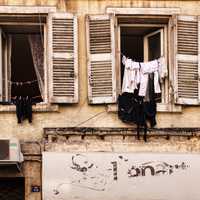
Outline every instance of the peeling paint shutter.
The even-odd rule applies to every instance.
[[[115,52],[114,26],[114,16],[106,15],[100,15],[96,16],[87,16],[86,20],[87,42],[87,47],[88,69],[88,93],[89,103],[93,104],[112,103],[116,102],[116,87]]]
[[[199,89],[199,68],[200,64],[199,57],[200,59],[199,53],[200,49],[199,48],[199,18],[196,16],[177,16],[176,21],[176,80],[175,97],[176,103],[181,104],[195,105],[199,104],[199,94],[200,96]]]
[[[78,54],[77,47],[78,49],[77,38],[77,17],[71,14],[65,13],[53,13],[49,15],[48,29],[49,33],[49,45],[49,58],[48,63],[49,61],[50,75],[50,102],[55,103],[77,103],[78,101],[78,58]]]

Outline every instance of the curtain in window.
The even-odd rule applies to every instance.
[[[28,38],[32,55],[33,61],[34,66],[38,82],[38,83],[42,98],[44,99],[44,51],[41,39],[41,35],[29,35]]]

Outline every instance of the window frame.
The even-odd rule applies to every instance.
[[[174,101],[173,85],[174,83],[174,52],[173,48],[174,34],[174,25],[173,23],[174,19],[174,15],[170,14],[166,17],[168,17],[168,23],[165,24],[163,23],[159,25],[159,23],[155,24],[153,24],[154,27],[158,26],[164,27],[164,31],[165,39],[167,42],[164,48],[167,53],[168,75],[168,76],[165,80],[165,98],[164,102],[160,103],[157,104],[157,111],[160,112],[170,112],[181,113],[182,111],[182,106],[180,105],[176,105]],[[120,67],[121,63],[120,40],[120,26],[117,22],[119,18],[123,18],[128,17],[123,12],[123,15],[120,11],[121,8],[120,8],[116,10],[118,10],[120,14],[115,16],[116,38],[117,38],[115,42],[116,44],[116,75],[121,84]],[[125,12],[129,10],[134,13],[130,16],[133,17],[140,18],[149,16],[145,13],[141,13],[138,17],[138,14],[133,14],[138,12],[140,11],[135,10],[133,12],[132,7],[130,9],[126,9]],[[117,112],[118,108],[117,109],[117,104],[112,104],[114,105],[107,105],[107,111],[110,112]],[[117,95],[119,95],[121,91],[121,86],[119,83],[115,83],[117,84]],[[110,10],[109,11],[109,7],[106,12],[110,14],[114,12],[116,14],[114,8]],[[161,18],[167,14],[156,15],[156,17]],[[175,14],[179,13],[179,9],[175,10]],[[155,11],[154,11],[150,14],[155,15]],[[135,26],[139,26],[140,24],[135,24]],[[170,13],[174,13],[173,9]],[[144,24],[143,24],[140,26],[144,26]],[[121,11],[124,12],[124,9]],[[129,26],[133,26],[131,25],[129,24]],[[130,11],[128,13],[129,15]]]
[[[121,92],[121,81],[122,83],[121,76],[121,50],[120,52],[121,46],[121,28],[124,27],[147,27],[158,28],[162,29],[163,27],[163,35],[164,39],[163,50],[164,51],[163,54],[167,60],[167,62],[169,57],[168,54],[168,42],[169,44],[168,37],[168,30],[167,25],[163,24],[119,24],[117,27],[117,38],[116,36],[117,50],[118,54],[116,54],[117,56],[117,62],[116,66],[117,70],[117,80],[119,80],[117,83],[117,89],[118,93],[116,94],[120,94]],[[169,102],[169,95],[168,91],[169,83],[168,78],[169,77],[165,78],[164,82],[161,87],[162,87],[162,91],[165,91],[161,93],[162,95],[162,102],[157,104],[168,104]],[[145,51],[148,51],[147,46],[145,43],[146,43],[145,38],[146,36],[150,36],[151,34],[152,33],[148,34],[143,37],[144,39],[144,46],[146,46],[146,47],[142,47],[144,48],[144,62],[145,60],[145,53],[147,56],[148,54],[148,53],[146,54]],[[161,30],[156,30],[159,31]],[[158,106],[159,108],[159,105]]]
[[[161,27],[156,31],[150,33],[144,36],[144,62],[147,62],[149,58],[149,53],[148,38],[158,33],[160,33],[161,51],[161,56],[163,56],[167,59],[167,63],[169,63],[168,60],[169,57],[168,54],[169,43],[168,38],[168,29],[167,25],[163,25],[163,27]],[[169,90],[168,92],[169,84],[169,76],[163,80],[163,83],[161,83],[161,102],[157,104],[164,104],[164,103],[168,104],[169,102]],[[168,67],[169,69],[169,64]]]
[[[46,20],[46,22],[44,23],[27,23],[22,21],[22,23],[20,21],[20,25],[23,23],[23,25],[43,25],[44,37],[43,35],[44,47],[44,93],[44,98],[42,102],[40,102],[40,104],[45,105],[49,104],[49,90],[48,85],[49,79],[48,60],[48,40],[47,42],[48,34],[47,28],[48,24],[47,20],[49,13],[55,13],[57,10],[56,6],[17,6],[11,5],[13,6],[0,6],[0,17],[2,16],[9,15],[17,17],[17,16],[21,17],[42,16],[40,15],[45,16]],[[7,24],[7,25],[12,24],[19,24],[19,21],[18,23],[14,23],[4,22],[6,23],[1,22],[0,25]],[[51,110],[51,108],[49,109],[49,106],[46,106],[44,110],[49,110],[47,109]],[[41,111],[40,107],[39,109],[35,109]],[[5,109],[5,110],[9,110],[10,109]],[[1,63],[2,61],[2,60],[0,61]],[[3,110],[4,112],[4,109],[2,109]]]
[[[47,104],[48,102],[48,77],[47,56],[48,56],[47,53],[48,44],[47,41],[47,22],[45,23],[37,23],[25,22],[21,21],[23,22],[0,22],[0,28],[3,25],[14,26],[12,25],[25,26],[27,25],[32,26],[41,26],[43,27],[43,31],[44,35],[43,36],[44,54],[44,58],[43,62],[44,66],[44,98],[42,102],[39,103],[42,104]],[[10,99],[10,97],[11,91],[7,91],[9,90],[8,85],[7,86],[5,89],[6,97],[5,97],[8,102]],[[8,52],[2,52],[5,54],[8,56]],[[0,56],[1,64],[2,62],[1,58]],[[9,43],[8,45],[10,45]],[[7,66],[6,67],[7,69]]]
[[[55,13],[57,10],[56,6],[17,6],[11,5],[13,6],[0,6],[0,15],[4,16],[7,15],[15,16],[19,15],[24,17],[25,16],[30,16],[34,15],[35,16],[42,15],[46,17],[47,18],[50,12],[51,13]],[[49,71],[47,66],[48,58],[47,59],[48,53],[48,45],[46,41],[46,48],[44,54],[47,55],[44,60],[44,61],[46,64],[46,69],[47,73],[45,73],[46,78],[45,76],[46,84],[47,88],[45,94],[46,92],[46,98],[43,102],[39,103],[41,104],[33,105],[33,111],[36,112],[57,112],[60,110],[59,109],[58,105],[53,105],[49,103],[48,88],[48,84],[49,76],[48,78]],[[3,112],[15,112],[16,109],[14,105],[0,105],[0,113]],[[47,26],[47,22],[46,25],[44,28],[44,40],[47,41],[48,35]]]
[[[183,106],[174,104],[174,91],[173,87],[174,83],[174,72],[173,66],[174,68],[176,63],[175,60],[174,44],[175,40],[175,32],[174,27],[175,29],[174,19],[177,15],[181,14],[181,9],[176,7],[166,8],[155,8],[157,7],[146,8],[140,7],[142,8],[131,7],[133,8],[112,7],[107,7],[106,9],[106,13],[110,15],[114,15],[116,18],[119,17],[136,16],[140,17],[141,16],[150,16],[148,17],[154,16],[161,17],[166,16],[169,18],[168,27],[168,41],[171,41],[167,44],[169,45],[169,50],[168,54],[169,58],[169,64],[168,62],[169,68],[169,89],[168,87],[169,95],[169,103],[165,104],[159,104],[157,107],[157,111],[160,112],[174,112],[181,113],[182,111],[182,107]],[[107,107],[107,111],[110,112],[117,112],[118,108],[117,109],[117,104],[113,105],[108,105]],[[117,27],[117,23],[115,23],[116,28]],[[116,42],[117,46],[118,48],[118,44]],[[119,53],[118,51],[117,54]],[[119,92],[118,90],[117,93]]]

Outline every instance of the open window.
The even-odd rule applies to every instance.
[[[164,33],[163,29],[159,29],[157,30],[152,32],[144,36],[144,62],[147,62],[151,60],[157,59],[162,56],[164,56]]]
[[[164,46],[168,43],[164,41],[164,28],[162,28],[145,35],[143,40],[144,44],[144,62],[147,62],[153,60],[158,59],[163,56],[163,57],[167,57],[165,54]],[[161,94],[157,94],[157,96],[156,101],[159,103],[163,103],[166,101],[165,90],[165,83],[161,84]]]
[[[34,98],[34,102],[51,103],[78,103],[78,53],[77,18],[75,15],[68,13],[59,13],[55,12],[43,14],[23,15],[23,10],[22,14],[16,15],[0,15],[0,101],[4,103],[4,101],[9,103],[12,98],[18,96],[28,96]]]
[[[128,57],[137,62],[146,62],[154,60],[159,58],[163,55],[166,59],[167,57],[167,30],[166,32],[167,27],[165,25],[159,24],[153,25],[155,24],[144,24],[140,25],[136,24],[132,24],[127,25],[122,23],[119,27],[119,35],[118,39],[119,47],[121,55],[126,55],[124,56]],[[161,85],[161,94],[158,94],[156,100],[159,103],[166,103],[167,101],[166,93],[165,88],[167,87],[164,81]],[[119,56],[120,70],[119,74],[121,74],[121,85],[122,83],[124,72],[124,66],[121,61],[121,56]]]
[[[43,26],[19,25],[1,25],[1,48],[1,77],[1,89],[0,87],[1,95],[1,101],[9,101],[17,96],[21,96],[24,97],[28,96],[34,98],[34,102],[40,102],[44,101],[44,39],[44,35]]]
[[[121,92],[122,83],[124,72],[124,67],[121,62],[122,54],[136,61],[141,62],[150,61],[163,55],[167,63],[169,58],[168,52],[169,30],[169,16],[151,16],[151,18],[148,16],[130,16],[98,15],[90,15],[86,17],[87,52],[88,70],[88,95],[89,103],[95,104],[110,103],[117,103],[117,97]],[[158,103],[162,103],[164,110],[168,109],[165,105],[169,103],[168,91],[169,87],[167,78],[163,80],[161,88],[161,95],[158,99]]]

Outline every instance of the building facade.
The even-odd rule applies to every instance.
[[[32,200],[46,198],[43,189],[45,179],[42,174],[43,152],[81,153],[107,152],[111,153],[122,152],[130,154],[139,152],[152,153],[170,153],[174,154],[185,153],[200,153],[199,125],[200,113],[199,67],[200,63],[199,52],[200,47],[199,26],[200,5],[199,1],[133,0],[38,0],[1,0],[0,5],[0,49],[1,53],[0,66],[0,79],[1,83],[0,92],[1,103],[0,108],[0,140],[19,139],[24,160],[18,170],[2,167],[0,171],[0,184],[7,183],[0,193],[4,199],[21,199]],[[121,63],[121,54],[125,54],[135,60],[148,61],[154,58],[154,54],[165,57],[167,66],[167,74],[161,85],[161,96],[157,105],[156,126],[147,130],[147,142],[137,139],[136,125],[123,123],[118,117],[118,110],[117,99],[121,91],[123,69]],[[34,100],[32,120],[19,122],[16,113],[16,96],[32,96]],[[14,197],[6,196],[8,190]]]

